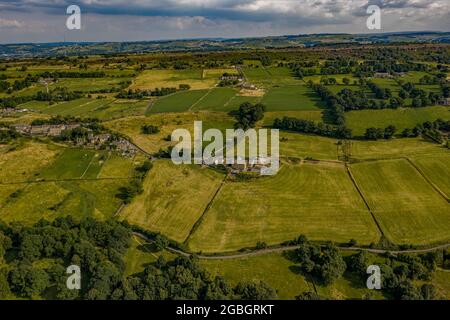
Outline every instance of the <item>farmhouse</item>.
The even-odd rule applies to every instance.
[[[73,124],[65,125],[67,124],[51,125],[34,125],[36,126],[19,124],[12,127],[18,132],[25,135],[38,136],[42,135],[43,136],[57,136],[61,135],[62,131],[66,130],[70,130],[76,128],[80,126],[79,124]]]
[[[392,78],[393,76],[389,73],[375,73],[374,77],[377,78]]]
[[[252,90],[257,90],[258,88],[253,84],[247,83],[243,83],[242,86],[243,89]]]
[[[441,105],[450,106],[450,97],[446,98],[445,98],[438,103]]]
[[[224,73],[220,78],[220,80],[236,81],[235,80],[241,81],[243,80],[241,75],[233,74]]]
[[[112,142],[111,146],[112,144],[113,149],[119,152],[124,156],[134,156],[138,151],[138,149],[131,143],[127,140],[122,138],[120,138],[117,140]]]
[[[11,115],[11,114],[27,112],[30,110],[26,109],[22,109],[8,108],[3,108],[1,109],[0,110],[0,114],[3,115]]]
[[[97,145],[101,145],[105,143],[110,139],[111,135],[110,134],[106,134],[92,135],[92,134],[88,137],[90,145],[91,144]]]

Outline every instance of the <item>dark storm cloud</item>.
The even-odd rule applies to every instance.
[[[7,27],[9,32],[0,32],[0,42],[28,39],[26,35],[33,35],[33,41],[37,38],[48,39],[61,36],[64,32],[59,26],[64,26],[67,6],[74,4],[79,5],[84,16],[84,31],[79,31],[80,39],[114,39],[119,41],[129,39],[169,38],[215,36],[226,37],[320,32],[367,32],[365,20],[368,5],[377,5],[383,10],[383,31],[418,30],[449,30],[448,20],[450,0],[266,0],[39,0],[0,0],[0,31]]]

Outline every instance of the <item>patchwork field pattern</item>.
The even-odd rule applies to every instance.
[[[195,223],[201,216],[206,207],[224,178],[224,175],[208,169],[203,169],[198,166],[177,166],[168,161],[157,161],[147,178],[144,184],[144,193],[136,197],[132,203],[123,210],[121,217],[132,223],[153,231],[158,231],[177,241],[184,241],[188,236]]]
[[[400,244],[408,243],[413,244],[426,244],[436,242],[448,241],[450,237],[448,230],[450,222],[450,204],[437,192],[431,186],[407,160],[401,159],[360,163],[351,165],[351,169],[362,192],[388,239],[395,243]]]
[[[342,165],[304,163],[300,165],[284,165],[276,176],[263,178],[248,182],[227,182],[220,191],[196,232],[189,239],[189,247],[195,251],[212,252],[237,250],[244,247],[254,247],[258,241],[274,244],[294,238],[301,234],[317,240],[326,238],[337,242],[346,242],[353,238],[362,243],[376,242],[380,236],[373,220]]]
[[[77,218],[88,216],[96,217],[102,219],[112,217],[121,204],[121,200],[116,197],[119,188],[126,184],[133,165],[133,160],[123,158],[101,151],[64,148],[50,144],[37,143],[26,143],[12,151],[2,150],[1,158],[3,162],[0,171],[0,218],[5,221],[22,221],[30,224],[42,218],[53,219],[59,216],[71,215]],[[11,167],[11,164],[17,164],[17,160],[24,165]]]

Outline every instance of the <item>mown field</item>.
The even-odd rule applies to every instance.
[[[265,105],[268,111],[279,111],[302,110],[318,110],[323,107],[323,106],[319,99],[312,90],[305,86],[285,86],[281,87],[275,87],[271,89],[266,93],[261,101],[261,103]]]
[[[121,217],[132,223],[153,231],[158,231],[175,240],[182,242],[187,238],[193,226],[201,216],[207,205],[212,198],[223,179],[224,175],[208,169],[193,165],[189,166],[177,166],[168,161],[157,161],[144,183],[144,193],[136,197],[130,205],[125,208],[121,214]]]
[[[82,98],[76,100],[51,104],[47,102],[33,101],[23,104],[19,107],[28,109],[36,113],[40,113],[51,116],[69,116],[85,118],[97,118],[101,120],[108,120],[130,116],[144,114],[150,102],[146,100],[141,101],[137,100],[122,100],[110,98],[104,99],[96,99]]]
[[[66,148],[41,142],[25,142],[10,150],[1,150],[2,163],[0,173],[0,219],[7,221],[22,221],[26,223],[32,223],[42,218],[53,219],[59,216],[70,215],[77,217],[92,216],[102,219],[112,217],[122,202],[116,196],[118,189],[126,184],[134,164],[133,159],[126,159],[106,152],[98,151]]]
[[[258,241],[274,244],[294,238],[303,233],[312,239],[327,239],[340,242],[346,242],[353,238],[359,242],[367,244],[378,240],[379,234],[373,221],[346,172],[343,166],[334,164],[317,164],[305,163],[300,165],[292,164],[285,164],[276,176],[263,178],[247,182],[227,182],[221,189],[198,229],[189,239],[189,247],[195,251],[212,252],[237,250],[244,247],[254,247]]]
[[[359,187],[380,224],[383,231],[387,238],[396,244],[425,244],[448,241],[450,237],[448,230],[450,223],[450,204],[439,194],[431,186],[407,160],[400,159],[396,160],[375,161],[355,164],[351,165],[351,169]]]
[[[223,73],[227,72],[231,73],[234,70],[226,69],[222,69],[214,71],[195,69],[187,69],[185,70],[147,70],[138,75],[134,80],[131,86],[132,89],[153,90],[157,88],[170,87],[174,87],[178,88],[180,84],[186,84],[190,85],[192,89],[205,89],[213,87],[219,80],[218,79]]]
[[[441,119],[446,120],[450,119],[450,107],[442,106],[432,106],[434,107],[416,108],[418,109],[408,108],[403,108],[394,110],[390,109],[376,110],[365,110],[351,111],[346,113],[346,123],[349,128],[352,129],[353,134],[361,136],[364,135],[366,129],[370,127],[384,128],[390,125],[394,125],[397,129],[399,133],[406,128],[412,128],[427,121],[433,121],[437,119]]]
[[[411,159],[413,163],[419,167],[428,179],[430,179],[433,184],[449,198],[450,198],[450,173],[449,169],[450,159],[450,153],[445,153],[441,154],[435,154],[431,156],[413,156]]]

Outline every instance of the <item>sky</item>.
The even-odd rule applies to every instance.
[[[411,31],[450,31],[450,0],[253,0],[0,0],[0,43],[83,41],[140,41],[194,38],[228,38],[319,33],[361,33]],[[81,10],[81,30],[69,30],[66,26],[66,21],[69,16],[66,11],[70,5],[78,5]],[[377,5],[381,10],[381,30],[369,30],[366,25],[366,21],[370,15],[366,11],[369,5]]]

